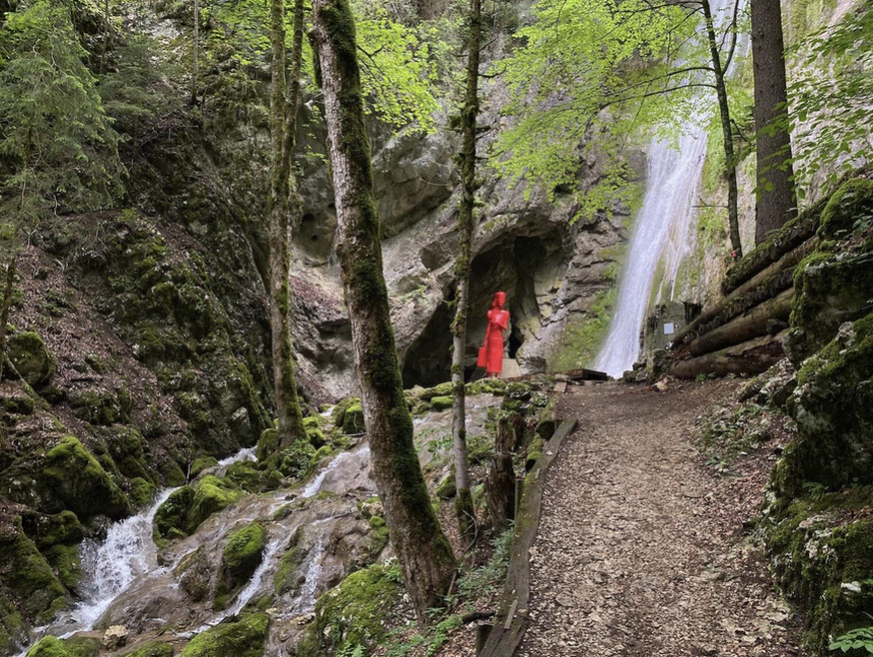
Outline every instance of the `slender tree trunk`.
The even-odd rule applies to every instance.
[[[12,299],[14,288],[14,281],[16,273],[17,256],[13,254],[10,257],[6,269],[5,283],[3,292],[2,305],[0,309],[0,381],[2,378],[7,358],[6,354],[8,321],[12,303]]]
[[[323,91],[333,185],[335,193],[339,243],[337,248],[351,324],[355,360],[372,457],[372,471],[383,504],[394,550],[402,569],[405,584],[420,623],[427,623],[426,609],[441,605],[455,573],[455,557],[434,513],[413,442],[413,424],[404,396],[383,270],[379,221],[374,197],[370,147],[365,127],[354,20],[348,0],[313,0],[314,27],[310,33],[316,58],[316,74]]]
[[[192,105],[197,105],[199,66],[199,51],[200,47],[199,38],[199,22],[200,17],[199,4],[199,0],[194,0],[194,5],[193,54],[192,77],[191,100]]]
[[[472,242],[474,227],[475,194],[476,190],[477,118],[479,107],[478,87],[481,40],[481,0],[471,0],[465,99],[460,114],[463,141],[459,161],[463,183],[463,193],[458,216],[459,248],[455,268],[455,276],[457,292],[455,316],[451,328],[453,335],[453,347],[451,371],[453,395],[453,448],[457,492],[455,500],[455,510],[460,532],[470,542],[475,536],[476,522],[475,509],[472,500],[467,456],[464,363],[465,359]]]
[[[764,241],[769,232],[780,227],[796,214],[796,198],[793,177],[792,153],[787,115],[787,92],[781,9],[780,0],[751,0],[752,41],[754,80],[754,114],[756,134],[757,166],[756,243]]]
[[[742,257],[742,248],[740,236],[738,214],[738,192],[736,168],[736,159],[733,146],[733,137],[730,119],[730,113],[725,81],[725,71],[722,64],[711,11],[710,0],[702,0],[702,6],[705,18],[716,88],[722,132],[725,157],[725,169],[728,185],[728,213],[730,241],[737,258]]]
[[[297,440],[304,440],[306,435],[296,387],[290,325],[291,290],[290,285],[290,248],[291,190],[295,199],[295,208],[299,205],[296,184],[292,185],[291,158],[294,146],[294,119],[299,92],[299,85],[303,22],[302,0],[295,0],[295,30],[292,60],[291,107],[286,95],[286,68],[284,0],[271,0],[270,9],[272,59],[271,64],[271,138],[272,160],[269,225],[271,318],[273,376],[280,436],[279,447],[285,447]]]

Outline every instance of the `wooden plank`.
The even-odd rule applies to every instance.
[[[690,379],[700,375],[713,374],[717,376],[725,376],[729,374],[757,374],[765,371],[785,356],[782,343],[786,330],[778,335],[761,337],[705,355],[687,360],[675,361],[670,373],[678,378]]]
[[[511,554],[501,608],[502,621],[496,623],[480,653],[480,657],[512,657],[522,641],[528,624],[530,589],[530,550],[535,541],[542,510],[542,499],[547,473],[557,454],[563,441],[576,427],[577,420],[563,420],[544,448],[542,455],[526,478],[522,497],[517,516]]]

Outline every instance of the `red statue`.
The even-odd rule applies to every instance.
[[[504,309],[506,298],[505,292],[499,290],[494,296],[490,310],[487,312],[488,324],[483,345],[480,349],[477,365],[486,369],[486,377],[498,377],[502,371],[502,364],[504,348],[503,339],[503,331],[507,328],[509,320],[509,312]]]

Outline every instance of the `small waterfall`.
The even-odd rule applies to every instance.
[[[215,475],[221,477],[226,475],[228,469],[232,464],[243,461],[256,461],[256,447],[250,447],[248,448],[244,448],[235,454],[219,461],[218,462],[217,466],[213,466]]]
[[[369,459],[369,446],[366,445],[359,449],[344,452],[335,457],[324,469],[303,488],[300,494],[302,498],[312,497],[321,491],[325,481],[332,473],[347,464],[351,465],[359,461],[362,467]]]
[[[698,193],[706,151],[706,134],[697,116],[685,120],[678,148],[672,148],[661,139],[655,138],[649,143],[647,160],[648,172],[646,192],[642,206],[636,218],[626,265],[620,285],[617,305],[608,334],[594,363],[594,368],[616,377],[631,368],[641,354],[640,338],[659,263],[664,263],[663,280],[670,282],[672,299],[677,272],[684,257],[690,252],[696,236],[694,200]],[[723,14],[733,8],[729,0],[715,0],[711,3],[715,23],[719,25],[729,22]],[[740,34],[735,55],[745,53],[747,41]],[[698,106],[715,101],[711,94],[698,100]],[[729,71],[735,70],[736,55]]]

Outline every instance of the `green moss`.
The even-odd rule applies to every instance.
[[[386,632],[385,621],[402,592],[399,582],[399,573],[395,567],[383,565],[374,565],[349,575],[339,586],[322,595],[316,604],[315,619],[298,651],[299,657],[313,657],[329,654],[339,654],[345,649],[351,649],[358,645],[368,648],[379,644]]]
[[[268,428],[263,431],[259,439],[256,450],[256,456],[259,461],[264,461],[279,450],[279,433],[277,429],[273,428]]]
[[[299,545],[300,531],[298,530],[293,535],[286,550],[281,559],[273,580],[275,593],[280,596],[292,592],[296,592],[299,587],[299,577],[298,570],[304,559],[305,553]]]
[[[320,449],[328,443],[328,439],[324,432],[320,429],[317,428],[313,429],[307,429],[306,434],[311,445],[317,449]]]
[[[247,582],[262,560],[267,537],[266,530],[256,521],[230,535],[225,544],[222,553],[221,571],[215,594],[215,608],[219,609],[224,607],[227,600]]]
[[[433,397],[430,401],[432,409],[438,412],[453,408],[453,398],[450,396],[436,396],[438,397]]]
[[[339,402],[336,405],[332,410],[331,417],[335,427],[342,428],[344,424],[346,410],[351,406],[358,404],[360,404],[360,398],[356,397],[349,397],[343,399]]]
[[[454,497],[457,491],[454,472],[443,479],[436,489],[435,493],[439,498],[448,499]]]
[[[36,406],[35,401],[25,390],[16,391],[16,394],[5,394],[0,400],[0,407],[7,413],[14,415],[28,416],[33,414]]]
[[[20,610],[5,589],[0,585],[0,654],[14,654],[18,652],[16,649],[26,638],[28,626],[23,617]]]
[[[117,520],[129,512],[129,504],[125,495],[90,452],[73,436],[68,436],[48,452],[42,472],[46,498],[57,500],[49,510],[60,511],[65,508],[73,511],[78,517],[87,519],[95,515],[106,515]]]
[[[190,471],[190,477],[193,479],[206,469],[214,467],[218,465],[218,460],[211,456],[201,456],[192,463]]]
[[[255,463],[247,461],[242,461],[233,464],[228,468],[226,477],[246,491],[256,493],[278,488],[282,483],[282,474],[274,469],[268,468],[266,463]]]
[[[123,654],[122,657],[173,657],[174,651],[170,643],[159,641],[153,641],[147,643],[132,651]]]
[[[139,478],[149,481],[153,480],[147,464],[146,450],[147,446],[142,435],[135,428],[127,426],[120,426],[115,428],[113,437],[107,441],[109,453],[123,475],[130,478]],[[121,412],[126,419],[128,411],[122,407]]]
[[[424,401],[430,401],[436,397],[444,397],[452,395],[452,386],[451,382],[444,382],[432,387],[424,390],[417,396]]]
[[[343,432],[350,435],[363,433],[366,430],[365,425],[363,408],[360,402],[356,402],[347,407],[343,415]]]
[[[177,463],[170,462],[166,464],[163,471],[164,481],[165,484],[170,487],[177,487],[185,485],[187,481],[187,478],[184,472]]]
[[[154,484],[140,477],[137,477],[131,480],[129,490],[129,497],[133,504],[139,507],[145,506],[152,500],[157,490]]]
[[[0,578],[5,586],[11,589],[26,613],[41,623],[48,622],[56,613],[67,605],[67,593],[43,555],[37,549],[34,543],[27,537],[22,528],[20,518],[16,516],[15,523],[0,530]]]
[[[196,636],[183,650],[180,657],[262,657],[270,618],[265,613],[256,613],[248,616],[236,623],[223,623]]]
[[[35,543],[39,549],[45,549],[61,543],[71,544],[80,542],[84,537],[84,531],[77,517],[73,512],[65,510],[57,514],[49,515],[34,512],[22,513],[22,526],[25,532]]]
[[[335,453],[331,445],[325,445],[317,450],[310,459],[308,469],[310,471],[314,470],[321,461],[330,457]]]
[[[69,394],[69,403],[76,417],[91,424],[104,426],[125,420],[117,395],[112,391],[100,389],[77,390]]]
[[[231,481],[208,475],[195,484],[194,496],[189,519],[189,534],[193,532],[201,523],[214,513],[222,510],[235,502],[243,496],[243,492]]]
[[[42,639],[27,651],[26,657],[95,657],[100,651],[100,640],[93,638],[78,637],[64,640],[49,636]]]
[[[189,516],[194,497],[194,490],[192,486],[185,486],[172,492],[164,503],[157,509],[154,519],[154,530],[161,538],[168,538],[171,529],[178,529],[184,531],[189,525]]]
[[[570,370],[585,367],[595,356],[608,330],[617,293],[616,288],[612,287],[595,293],[585,313],[576,314],[566,323],[559,346],[552,355],[549,364],[552,371]]]
[[[827,238],[839,238],[851,232],[858,225],[866,227],[873,223],[873,181],[857,178],[845,182],[831,197],[821,214],[821,223],[817,233],[821,236]]]
[[[84,574],[82,569],[81,558],[78,550],[76,546],[70,545],[59,544],[47,549],[44,553],[46,559],[53,569],[62,585],[69,590],[75,590],[78,586]]]
[[[9,337],[7,342],[8,356],[18,372],[27,383],[33,387],[37,388],[48,384],[55,373],[55,362],[40,335],[32,331],[25,331]]]

